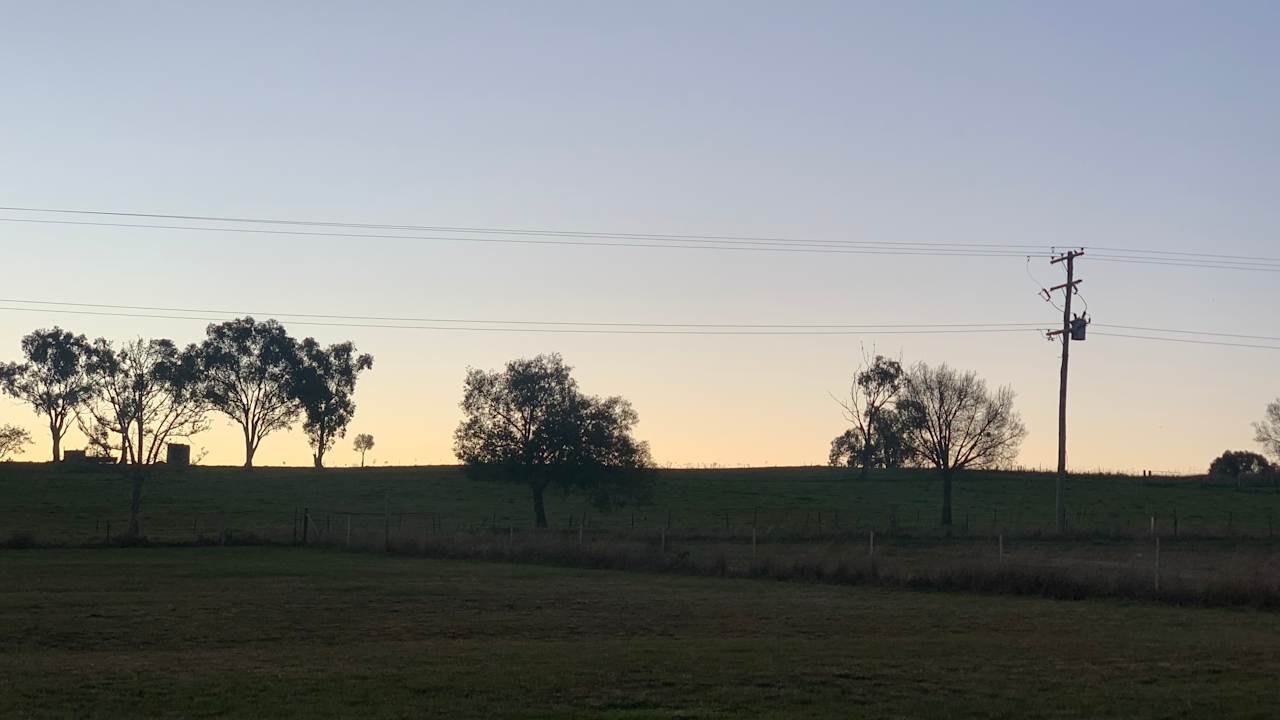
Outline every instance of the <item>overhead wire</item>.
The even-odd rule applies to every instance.
[[[375,329],[483,332],[517,332],[563,334],[660,335],[725,335],[822,336],[968,334],[1040,332],[1039,328],[1032,325],[1012,327],[998,325],[953,327],[943,325],[914,327],[874,326],[863,329],[795,329],[791,330],[769,329],[678,329],[654,326],[646,329],[609,327],[498,327],[494,326],[478,327],[462,325],[384,324],[306,320],[288,320],[292,324],[306,326]],[[185,315],[54,308],[28,308],[0,306],[0,311],[39,312],[94,316],[217,322],[226,318]]]

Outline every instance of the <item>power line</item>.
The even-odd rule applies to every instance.
[[[1158,328],[1141,326],[1122,325],[1099,323],[1093,323],[1099,327],[1150,332],[1197,335],[1232,338],[1262,340],[1280,342],[1280,337],[1216,332],[1191,330]]]
[[[926,328],[976,328],[999,327],[1040,328],[1044,323],[913,323],[859,324],[806,324],[668,323],[563,321],[482,319],[468,318],[437,318],[274,312],[235,311],[220,309],[167,307],[0,298],[0,302],[33,305],[174,313],[203,313],[226,316],[251,316],[315,318],[333,320],[429,323],[453,323],[523,325],[590,326],[658,328],[724,328],[747,329],[903,329]]]
[[[725,243],[733,245],[794,245],[820,247],[891,248],[922,250],[934,249],[954,252],[990,251],[1017,255],[1048,250],[1052,253],[1056,248],[1050,244],[974,243],[823,240],[786,237],[644,233],[525,228],[506,228],[326,221],[187,214],[177,214],[15,206],[0,206],[0,211],[135,218],[142,218],[229,223],[323,227],[545,237],[613,239],[684,243]],[[1197,262],[1239,265],[1267,265],[1280,268],[1280,257],[1255,256],[1111,246],[1090,246],[1097,258],[1115,262],[1167,260],[1180,266],[1198,267]],[[34,222],[37,220],[12,218],[4,220]],[[164,229],[197,229],[140,225]],[[422,238],[462,241],[462,238]],[[132,226],[124,223],[106,226]],[[609,244],[624,247],[631,245]]]
[[[648,243],[626,242],[606,242],[582,240],[550,240],[523,238],[495,238],[324,232],[314,231],[189,226],[15,218],[0,218],[0,222],[186,231],[363,239],[417,240],[501,244],[608,247],[614,248],[683,249],[699,250],[825,254],[948,257],[1022,257],[1026,253],[975,249],[950,251],[915,248],[896,249],[872,247],[863,249],[817,248],[790,246],[754,246],[689,244],[708,241],[656,241]]]
[[[0,311],[37,312],[97,316],[218,322],[230,316],[262,316],[288,318],[289,323],[308,326],[406,330],[557,333],[580,334],[765,335],[963,334],[1015,333],[1040,330],[1044,323],[932,323],[831,324],[777,323],[773,324],[604,322],[426,318],[295,313],[260,313],[206,309],[63,302],[0,298],[0,303],[20,303],[45,307],[0,307]],[[1170,328],[1095,323],[1096,327],[1163,333],[1260,340],[1280,342],[1280,337]],[[1094,335],[1133,339],[1280,350],[1274,346],[1094,331]],[[362,320],[381,321],[385,323],[456,323],[460,325],[388,324],[357,322]],[[505,325],[518,327],[470,327],[466,325]],[[99,308],[94,311],[64,308]],[[307,318],[319,320],[295,320],[290,318]],[[119,312],[123,310],[151,312]]]
[[[1268,272],[1280,272],[1280,266],[1264,265],[1235,265],[1187,262],[1173,260],[1128,258],[1108,256],[1092,256],[1092,260],[1100,262],[1137,264],[1186,268],[1232,270]]]
[[[1098,331],[1094,335],[1141,340],[1207,345],[1273,350],[1280,351],[1280,346],[1262,345],[1205,340],[1199,340],[1184,338],[1174,338],[1146,336]]]
[[[428,325],[375,324],[351,322],[288,321],[292,324],[307,326],[376,329],[522,333],[642,335],[729,335],[818,336],[972,334],[1041,332],[1035,327],[966,327],[958,328],[939,326],[935,328],[844,330],[752,330],[736,329],[724,330],[584,328],[434,326]],[[181,315],[44,308],[0,307],[0,311],[37,312],[95,316],[218,322],[227,318],[204,317]]]
[[[1046,250],[1049,246],[1030,244],[970,243],[864,241],[799,239],[795,238],[748,236],[604,232],[573,231],[550,229],[469,227],[296,220],[269,218],[251,218],[228,216],[188,215],[132,212],[0,206],[0,211],[28,212],[218,222],[368,229],[515,235],[646,240],[723,242],[777,245],[782,244],[967,249],[980,248],[1024,251],[1029,250]]]

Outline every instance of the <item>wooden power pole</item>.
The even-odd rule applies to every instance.
[[[1056,531],[1060,534],[1067,530],[1067,512],[1065,503],[1066,467],[1066,418],[1069,356],[1070,344],[1073,338],[1072,298],[1082,280],[1074,278],[1074,260],[1084,254],[1084,249],[1066,252],[1051,259],[1050,264],[1065,263],[1067,276],[1064,284],[1049,288],[1048,293],[1064,290],[1063,324],[1061,329],[1049,332],[1048,337],[1060,335],[1062,344],[1058,424],[1058,461],[1055,494],[1055,521]]]

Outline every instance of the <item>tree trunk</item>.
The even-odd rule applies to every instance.
[[[544,485],[536,483],[531,483],[531,487],[533,495],[535,514],[536,527],[542,529],[548,528],[544,504]]]
[[[314,467],[317,469],[323,469],[323,451],[319,450],[313,454]]]
[[[952,525],[952,472],[949,468],[942,471],[943,481],[943,497],[942,520],[942,525],[949,529]]]
[[[365,452],[367,451],[362,450],[361,453],[361,468],[365,467]]]
[[[52,424],[50,426],[52,441],[52,461],[55,463],[60,462],[61,458],[61,436],[57,427]]]
[[[133,480],[131,493],[130,510],[127,538],[134,540],[142,539],[141,519],[140,514],[142,493],[145,476],[144,470],[138,466],[133,473]]]
[[[864,442],[864,448],[862,454],[862,466],[860,475],[860,479],[864,481],[868,480],[871,461],[872,451],[871,447],[868,443]]]
[[[245,456],[244,469],[250,469],[253,467],[253,460],[256,449],[250,436],[246,431],[245,442]]]

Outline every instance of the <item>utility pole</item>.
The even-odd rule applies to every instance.
[[[1066,468],[1066,414],[1068,379],[1069,351],[1075,328],[1075,319],[1071,314],[1072,298],[1082,280],[1074,278],[1074,260],[1084,254],[1084,249],[1065,252],[1050,259],[1050,264],[1065,263],[1067,276],[1064,284],[1050,288],[1045,294],[1045,298],[1049,300],[1050,294],[1059,290],[1064,290],[1063,324],[1061,329],[1049,332],[1047,336],[1051,339],[1056,335],[1060,335],[1062,346],[1060,374],[1058,460],[1058,468],[1055,491],[1055,519],[1056,531],[1060,534],[1066,532],[1067,514],[1065,502]],[[1088,320],[1081,318],[1081,329]],[[1084,339],[1081,331],[1080,339]]]

